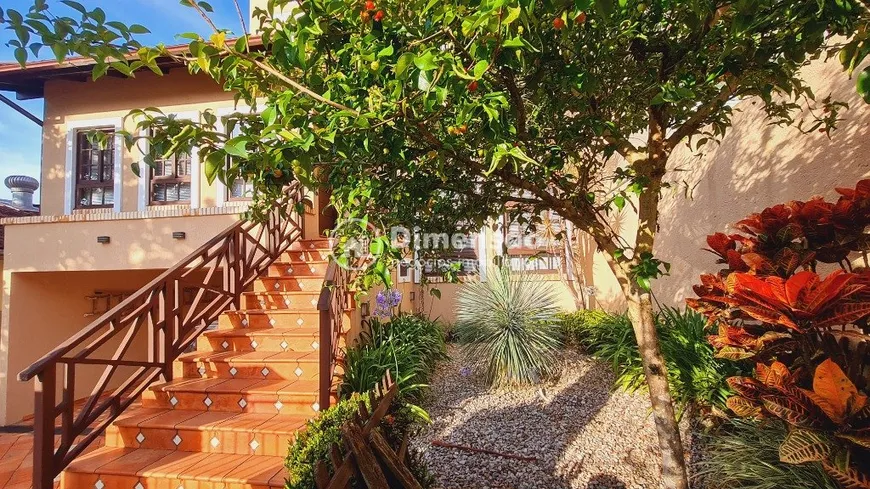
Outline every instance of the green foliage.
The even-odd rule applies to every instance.
[[[609,315],[605,312],[601,310],[577,310],[579,311],[568,313],[561,313],[557,316],[561,327],[564,340],[566,344],[576,346],[583,346],[582,340],[587,337],[587,331],[594,329],[593,323],[599,323],[608,319]]]
[[[557,375],[557,358],[562,339],[559,324],[555,293],[551,285],[526,274],[513,272],[506,266],[488,273],[486,282],[474,282],[463,285],[457,295],[457,321],[455,331],[460,342],[464,343],[469,358],[478,359],[485,364],[487,381],[494,385],[530,384]]]
[[[368,330],[363,332],[358,345],[348,349],[344,376],[340,391],[343,396],[369,391],[380,381],[388,369],[399,386],[403,396],[418,400],[438,361],[446,358],[446,350],[444,332],[438,323],[419,315],[404,314],[394,317],[388,322],[382,322],[376,318],[372,318],[367,322]]]
[[[734,419],[727,422],[705,438],[703,445],[703,457],[696,467],[695,474],[710,489],[836,489],[840,487],[824,470],[820,463],[808,463],[800,465],[788,464],[780,461],[779,447],[788,436],[788,431],[782,422],[760,422],[749,420]]]
[[[367,396],[360,396],[356,395],[341,401],[320,413],[318,417],[308,421],[305,428],[298,433],[295,443],[291,444],[286,463],[289,475],[286,488],[291,489],[310,489],[315,487],[314,478],[317,461],[325,461],[332,473],[334,469],[329,456],[330,447],[334,444],[342,445],[341,425],[352,418],[358,411],[358,404],[361,399],[367,401]]]
[[[317,463],[323,461],[332,474],[334,470],[329,453],[331,445],[337,444],[344,449],[340,426],[357,415],[359,402],[365,402],[367,408],[372,408],[367,396],[354,394],[321,412],[318,417],[308,421],[304,430],[298,433],[295,443],[291,444],[286,461],[289,475],[286,486],[287,489],[310,489],[315,487],[314,479]],[[398,447],[406,435],[413,434],[419,427],[417,414],[399,397],[392,403],[388,414],[379,426],[388,442],[394,447]],[[428,472],[419,454],[411,449],[408,459],[409,468],[424,488],[433,487],[434,479]],[[365,487],[359,481],[352,480],[352,488]]]
[[[657,327],[661,347],[668,371],[671,393],[676,404],[682,409],[693,403],[706,407],[724,408],[726,400],[732,393],[725,381],[728,376],[737,374],[740,370],[736,364],[714,358],[713,348],[706,341],[705,320],[701,315],[691,310],[682,311],[672,308],[663,308],[657,316]],[[610,363],[617,375],[617,386],[631,392],[645,388],[645,379],[640,355],[631,323],[626,314],[610,315],[599,312],[580,311],[565,315],[563,320],[572,326],[571,333],[576,342],[597,358]]]

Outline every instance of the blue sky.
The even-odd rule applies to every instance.
[[[208,32],[208,28],[194,10],[180,5],[178,0],[78,0],[88,8],[100,7],[105,11],[109,20],[118,20],[128,24],[138,23],[150,28],[152,34],[139,37],[141,42],[175,44],[180,42],[174,37],[181,32],[197,31],[203,33]],[[9,174],[22,174],[39,178],[41,146],[41,128],[4,104],[0,103],[0,198],[10,198],[9,191],[1,181]],[[215,11],[213,18],[219,26],[239,31],[238,19],[232,0],[209,0]],[[5,45],[14,35],[8,30],[0,29],[0,62],[14,61],[12,49]],[[2,9],[14,9],[24,13],[33,4],[32,0],[2,0]],[[19,101],[24,108],[42,119],[43,100]],[[72,15],[76,13],[56,0],[49,0],[48,4],[54,12]],[[240,0],[240,4],[246,17],[248,10],[248,0]],[[50,50],[40,53],[44,59],[50,56]],[[14,100],[14,93],[0,92],[10,98]]]

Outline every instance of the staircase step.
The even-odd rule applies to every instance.
[[[289,445],[295,438],[296,431],[303,428],[308,417],[267,413],[242,413],[213,411],[158,409],[139,409],[118,418],[106,431],[106,446],[125,448],[137,448],[248,455],[285,456]]]
[[[276,262],[271,265],[268,270],[268,277],[298,276],[311,277],[324,277],[329,263],[327,260],[311,260],[307,261],[294,261]]]
[[[319,384],[317,380],[302,379],[293,381],[289,380],[225,379],[198,379],[182,378],[154,387],[142,394],[142,407],[147,408],[154,408],[205,412],[263,413],[270,414],[314,416],[319,409],[318,400]]]
[[[314,248],[316,249],[293,250],[293,249],[285,251],[279,258],[280,261],[305,261],[312,260],[316,261],[323,260],[328,260],[332,254],[332,248]]]
[[[262,489],[283,487],[286,476],[284,457],[212,453],[196,453],[173,450],[134,448],[104,447],[77,458],[66,468],[61,478],[61,489],[80,489],[93,487],[143,489],[174,489],[180,487],[203,489]]]
[[[314,290],[310,291],[291,291],[285,292],[281,291],[251,292],[247,292],[243,293],[243,307],[249,309],[274,310],[310,311],[316,310],[320,294],[320,290]]]
[[[329,238],[318,238],[316,239],[298,240],[290,245],[289,249],[290,251],[313,250],[332,249],[332,240]]]
[[[277,352],[286,351],[309,352],[317,350],[319,346],[319,329],[314,327],[298,328],[241,329],[230,329],[209,331],[200,336],[197,341],[197,350],[218,352],[231,351],[270,351]]]
[[[287,292],[294,291],[319,292],[323,288],[324,276],[290,276],[272,277],[264,276],[254,281],[253,288],[253,292]]]
[[[320,316],[318,311],[313,308],[307,311],[275,310],[266,310],[250,309],[239,311],[226,311],[218,318],[218,330],[233,329],[269,329],[274,328],[291,329],[319,327]]]
[[[300,352],[296,351],[282,351],[278,352],[262,351],[238,352],[209,352],[195,351],[180,356],[174,364],[174,377],[195,379],[204,378],[277,380],[315,380],[319,373],[319,352],[315,351]]]

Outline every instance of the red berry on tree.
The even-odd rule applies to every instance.
[[[374,20],[379,22],[382,21],[385,15],[383,11],[384,10],[378,10],[374,16]]]
[[[558,17],[553,20],[553,26],[555,29],[560,30],[564,28],[565,26],[565,21],[560,17]]]
[[[375,9],[375,5],[374,1],[370,0],[367,0],[365,3],[365,9],[368,10],[373,10]]]
[[[471,81],[468,85],[468,91],[473,92],[474,92],[477,90],[478,86],[478,82],[475,80],[476,81]]]
[[[583,24],[586,22],[587,18],[587,14],[585,12],[581,12],[576,16],[575,21],[578,24]]]

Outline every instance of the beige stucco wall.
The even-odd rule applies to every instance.
[[[136,125],[134,119],[124,117],[133,109],[156,107],[168,114],[196,114],[208,109],[219,110],[224,109],[231,110],[234,104],[232,93],[226,92],[207,75],[190,75],[185,69],[172,69],[162,77],[150,72],[139,72],[135,79],[104,77],[96,82],[86,81],[52,80],[46,83],[43,140],[42,190],[41,209],[43,215],[59,215],[64,213],[65,184],[68,126],[77,122],[114,119],[123,121],[123,129],[134,132]],[[142,158],[141,151],[124,149],[122,153],[123,184],[121,193],[122,211],[138,211],[139,179],[131,169],[131,165]],[[200,200],[197,204],[203,208],[216,205],[218,183],[209,185],[204,177],[204,165],[200,165]]]
[[[843,120],[830,139],[822,133],[802,134],[796,126],[783,127],[769,125],[756,101],[747,98],[735,107],[734,124],[720,144],[707,144],[698,154],[683,146],[676,151],[669,166],[682,171],[671,173],[674,190],[663,195],[656,252],[659,258],[672,264],[671,275],[655,282],[654,291],[657,299],[663,303],[682,307],[686,298],[694,295],[691,289],[701,273],[717,270],[713,255],[703,250],[706,236],[718,231],[729,232],[731,224],[751,213],[760,211],[766,207],[791,200],[806,200],[817,194],[836,200],[835,187],[853,187],[858,180],[870,177],[870,109],[856,94],[854,81],[847,78],[836,59],[826,63],[816,62],[805,69],[806,79],[819,100],[827,96],[849,103],[850,109],[841,113]],[[619,310],[625,307],[614,277],[601,256],[594,257],[595,281],[599,302],[605,309]],[[635,229],[628,229],[634,216],[626,215],[624,221],[616,224],[625,237],[632,237]],[[692,190],[689,199],[682,194],[687,186]]]
[[[36,272],[30,273],[12,272],[7,269],[4,273],[4,297],[3,310],[4,326],[8,320],[17,327],[9,328],[4,327],[0,333],[0,426],[18,421],[33,412],[33,383],[17,382],[17,376],[19,372],[93,321],[95,317],[85,317],[91,310],[91,303],[85,298],[96,291],[113,292],[128,292],[139,288],[158,275],[163,270],[129,270],[121,272]],[[102,370],[98,367],[85,367],[77,371],[78,385],[77,398],[85,397]],[[127,376],[130,372],[118,372],[121,377]],[[146,349],[133,347],[132,352]],[[15,294],[9,296],[9,290],[14,290]]]

